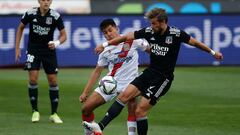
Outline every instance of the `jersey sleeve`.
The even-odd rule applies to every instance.
[[[182,29],[180,32],[180,38],[181,42],[188,43],[190,39],[191,36],[184,31]]]
[[[63,22],[63,21],[61,17],[60,16],[57,20],[57,27],[59,31],[60,31],[65,28]]]
[[[97,64],[99,65],[97,66],[104,66],[108,65],[108,63],[106,57],[104,57],[104,52],[100,53],[102,54],[99,54],[98,60]]]
[[[27,25],[30,21],[29,22],[30,18],[28,14],[28,12],[25,12],[22,17],[21,20],[21,22],[25,25]]]
[[[144,28],[142,29],[141,29],[137,31],[134,32],[134,38],[136,39],[145,38],[146,33],[146,29]]]

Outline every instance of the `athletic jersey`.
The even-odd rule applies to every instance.
[[[108,75],[114,76],[114,77],[118,82],[119,83],[124,82],[128,83],[134,79],[138,74],[138,54],[137,49],[143,50],[147,50],[146,49],[148,45],[147,41],[142,39],[137,39],[139,40],[135,40],[118,44],[119,45],[111,45],[105,48],[103,52],[99,55],[98,62],[98,66],[106,66],[108,65],[109,72]]]
[[[160,33],[154,33],[154,32],[151,27],[141,29],[141,30],[133,32],[136,39],[143,38],[145,38],[148,42],[151,48],[150,61],[150,67],[149,65],[150,70],[154,71],[158,73],[163,74],[167,76],[173,76],[173,74],[177,59],[179,53],[180,47],[181,42],[188,43],[190,39],[190,35],[183,31],[177,28],[168,26],[164,34],[160,36]]]
[[[29,27],[30,31],[29,36],[28,49],[48,49],[48,42],[53,40],[54,31],[56,27],[57,27],[59,31],[63,29],[64,27],[62,19],[59,13],[52,9],[48,9],[50,10],[44,15],[46,16],[41,16],[40,10],[41,9],[36,7],[29,10],[22,16],[21,22],[25,25],[27,25],[29,22]]]

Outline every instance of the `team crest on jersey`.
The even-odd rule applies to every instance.
[[[52,18],[51,17],[47,17],[46,20],[46,24],[51,25],[52,23]]]
[[[167,36],[165,42],[167,44],[172,44],[172,36]]]

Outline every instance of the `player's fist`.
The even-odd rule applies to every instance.
[[[216,52],[214,56],[215,58],[215,59],[219,60],[223,60],[223,56],[222,53],[218,52]]]
[[[48,46],[50,49],[54,49],[58,46],[60,45],[60,41],[58,40],[54,41],[50,41],[48,42]]]
[[[79,101],[82,103],[86,101],[88,96],[87,95],[86,93],[82,93],[79,97]]]
[[[95,53],[100,54],[104,49],[104,48],[102,44],[97,46],[96,45],[95,52]]]
[[[18,62],[19,62],[21,55],[21,50],[18,48],[16,48],[15,53],[15,61]]]

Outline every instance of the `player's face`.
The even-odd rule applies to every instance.
[[[52,0],[38,0],[39,4],[40,4],[40,8],[44,10],[48,10],[52,2]]]
[[[110,40],[118,36],[119,36],[118,29],[117,27],[110,25],[108,26],[104,29],[103,29],[102,33],[103,31],[104,37],[107,39],[105,40]]]
[[[156,18],[150,19],[151,26],[154,32],[161,32],[164,28],[166,25],[165,21],[159,22],[157,18],[158,17],[154,17]]]

